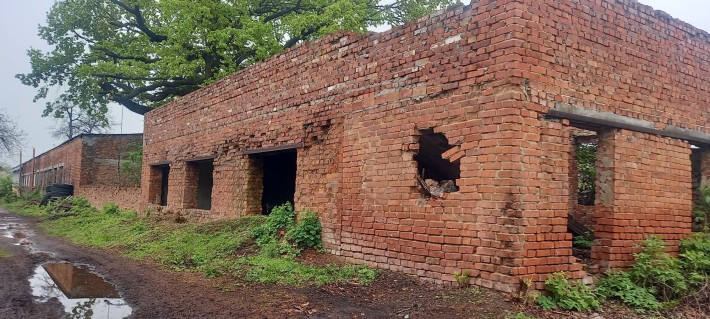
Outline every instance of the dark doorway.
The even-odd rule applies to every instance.
[[[196,209],[211,210],[211,204],[213,184],[213,177],[214,165],[212,160],[207,161],[196,162],[196,164],[198,171],[197,199]]]
[[[160,171],[160,190],[159,205],[163,206],[167,206],[168,189],[168,185],[170,168],[168,165],[162,165],[158,167]]]
[[[294,203],[294,196],[296,187],[297,155],[296,150],[290,150],[281,152],[260,154],[259,156],[263,161],[263,189],[261,205],[262,207],[262,214],[268,215],[273,207],[287,203]]]

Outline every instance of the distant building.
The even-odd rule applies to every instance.
[[[142,134],[81,134],[38,156],[25,162],[13,169],[13,176],[24,190],[43,189],[47,186],[57,183],[73,184],[75,195],[85,197],[95,205],[99,207],[107,202],[114,202],[125,208],[137,208],[136,200],[140,195],[139,178],[124,170],[121,163],[125,158],[127,153],[134,150],[142,144]]]

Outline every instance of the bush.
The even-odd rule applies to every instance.
[[[4,177],[0,178],[0,198],[10,198],[14,197],[13,188],[13,183],[11,179],[12,178],[5,176],[7,177]]]
[[[688,289],[686,278],[682,270],[682,264],[680,260],[671,256],[665,252],[666,244],[657,236],[651,236],[643,242],[642,248],[640,253],[635,254],[636,262],[632,267],[629,273],[631,279],[641,287],[648,289],[654,296],[663,301],[669,301],[681,297]]]
[[[708,218],[710,214],[710,186],[704,185],[699,188],[699,196],[698,200],[694,203],[695,205],[693,209],[693,227],[695,231],[710,231],[710,224]]]
[[[302,213],[297,222],[286,234],[285,238],[289,241],[293,242],[297,247],[302,249],[311,248],[320,248],[322,244],[321,235],[322,226],[318,218],[317,214],[309,211]]]
[[[273,257],[280,255],[295,256],[300,253],[299,249],[314,248],[318,248],[322,246],[321,235],[322,227],[317,215],[312,212],[303,212],[297,222],[295,218],[297,214],[290,203],[275,207],[271,212],[264,223],[252,231],[252,235],[262,250],[263,255]]]
[[[628,272],[611,272],[598,282],[596,293],[607,298],[618,298],[626,305],[640,311],[655,311],[661,308],[661,304],[649,290],[634,283]]]
[[[104,214],[117,215],[120,211],[120,209],[118,205],[114,203],[110,202],[103,205],[105,206],[102,207],[102,211]]]
[[[569,281],[565,273],[559,272],[551,275],[545,282],[545,289],[549,292],[549,296],[542,296],[538,297],[537,302],[546,310],[550,310],[560,308],[567,310],[584,311],[599,310],[601,305],[598,296],[593,292],[591,288],[585,285],[579,281],[574,283]]]

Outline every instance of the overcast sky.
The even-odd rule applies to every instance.
[[[46,45],[37,35],[37,26],[45,21],[46,13],[55,0],[0,0],[3,4],[3,8],[0,12],[0,59],[0,88],[3,98],[0,107],[6,109],[10,116],[16,119],[21,128],[27,133],[27,139],[22,151],[24,160],[31,156],[33,146],[39,155],[64,141],[52,138],[50,132],[51,128],[55,123],[54,119],[40,117],[44,106],[44,102],[32,103],[35,89],[22,85],[14,76],[19,73],[26,73],[30,71],[30,66],[26,51],[29,47],[48,49]],[[639,2],[653,6],[656,10],[662,10],[695,26],[710,32],[710,0],[640,0]],[[114,104],[111,108],[111,115],[116,122],[123,123],[114,127],[113,132],[133,133],[142,132],[143,126],[142,116],[138,116],[127,110],[122,112],[122,108]],[[14,166],[20,162],[17,157],[9,161],[3,161]]]

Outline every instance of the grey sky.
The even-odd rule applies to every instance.
[[[27,140],[22,151],[24,160],[31,155],[32,147],[36,148],[37,155],[63,142],[51,137],[50,128],[56,123],[53,119],[40,117],[44,106],[43,102],[33,103],[32,99],[35,93],[33,88],[22,85],[14,76],[19,73],[27,73],[30,69],[29,60],[25,53],[27,49],[31,47],[47,49],[46,45],[37,35],[37,26],[45,21],[46,13],[55,0],[27,0],[23,1],[9,0],[0,0],[4,5],[0,15],[0,42],[2,46],[0,50],[0,86],[3,97],[0,107],[6,109],[10,115],[16,119],[18,123],[27,134]],[[710,11],[710,0],[640,0],[639,2],[653,6],[656,10],[662,10],[677,18],[710,32],[710,19],[708,15]],[[122,132],[127,133],[143,132],[143,117],[121,109],[118,105],[113,105],[110,110],[114,120],[120,123],[123,112]],[[14,166],[20,162],[17,157],[5,162]],[[112,131],[116,133],[121,132],[121,126],[117,125]]]

